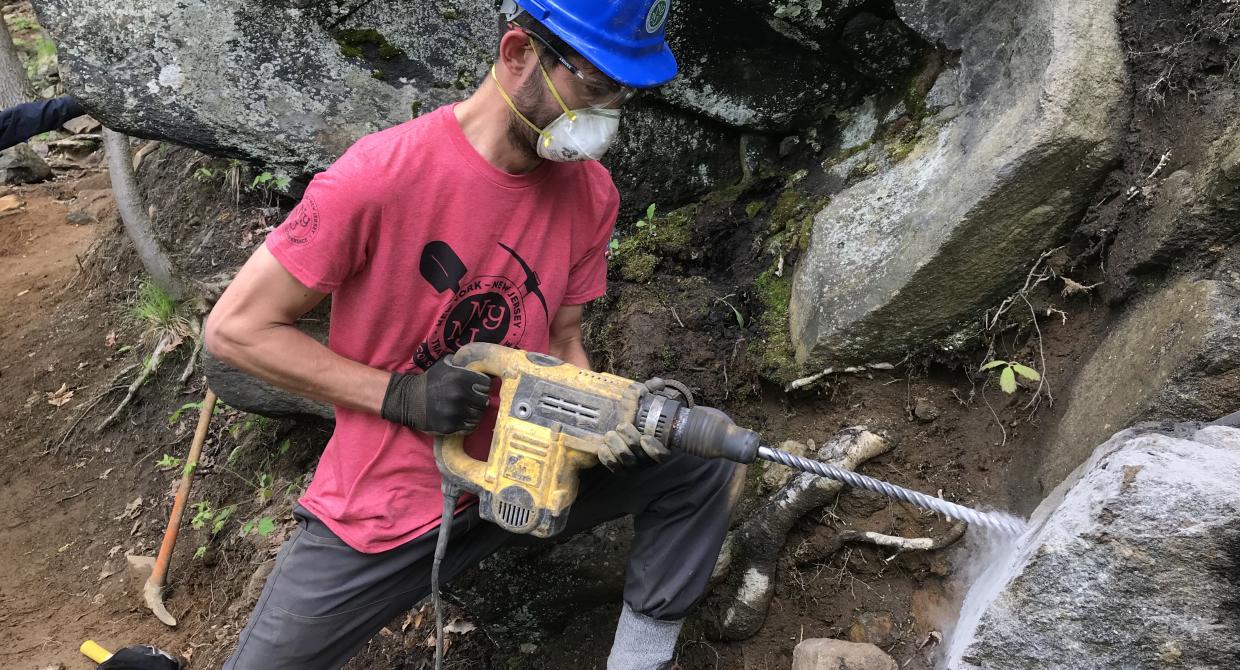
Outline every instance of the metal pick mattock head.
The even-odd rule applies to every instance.
[[[962,520],[971,525],[992,529],[1016,536],[1024,533],[1025,527],[1017,518],[1002,514],[985,513],[938,498],[930,496],[847,470],[765,446],[759,446],[758,457],[785,465],[791,468],[842,482],[850,486],[875,492],[937,512],[949,517]]]

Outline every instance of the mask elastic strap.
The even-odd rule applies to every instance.
[[[534,124],[524,115],[519,111],[510,97],[498,79],[495,66],[493,63],[491,69],[491,74],[502,97],[514,113],[531,128],[543,138],[544,146],[550,146],[552,139],[552,135]]]
[[[534,52],[543,78],[554,98],[565,114],[572,123],[578,119],[576,113],[567,106],[553,84],[538,55],[537,47],[534,42],[532,36],[527,35],[531,48]]]

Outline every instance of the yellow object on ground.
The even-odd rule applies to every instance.
[[[112,654],[92,640],[86,640],[81,645],[79,649],[82,653],[96,663],[102,663],[111,658]]]

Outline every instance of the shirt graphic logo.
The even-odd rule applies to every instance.
[[[500,248],[513,258],[520,270],[519,279],[491,275],[466,278],[470,270],[447,242],[433,241],[424,246],[419,263],[420,274],[438,294],[452,291],[452,298],[435,322],[432,336],[418,346],[412,361],[419,369],[426,370],[441,358],[472,342],[487,342],[518,348],[527,327],[528,317],[525,297],[532,294],[547,320],[548,307],[536,272],[512,248],[500,243]]]
[[[294,245],[303,245],[309,243],[315,236],[319,228],[319,213],[313,196],[307,194],[300,202],[283,228],[287,239]]]

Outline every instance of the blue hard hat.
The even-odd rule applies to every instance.
[[[670,81],[677,74],[677,63],[665,39],[666,26],[671,0],[514,0],[516,4],[584,57],[605,74],[620,84],[637,88],[655,87]]]

